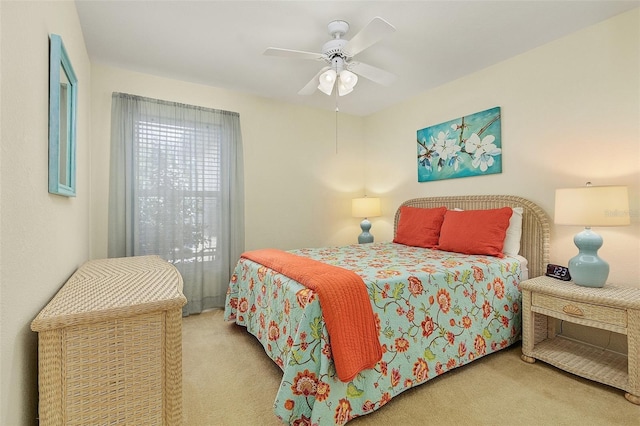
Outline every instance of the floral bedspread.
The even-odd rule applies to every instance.
[[[362,371],[352,382],[342,383],[337,377],[331,355],[331,348],[318,297],[313,291],[288,278],[252,261],[241,259],[237,264],[228,289],[224,318],[246,327],[263,345],[267,354],[283,369],[283,377],[274,404],[275,414],[285,422],[295,425],[314,425],[343,424],[354,418],[374,411],[402,392],[450,370],[508,346],[520,338],[521,322],[520,310],[521,296],[519,288],[521,270],[518,258],[506,256],[502,259],[489,256],[459,254],[388,243],[375,243],[340,247],[292,250],[296,254],[353,270],[361,276],[367,286],[384,358],[372,369]]]

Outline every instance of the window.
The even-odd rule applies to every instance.
[[[148,116],[136,122],[135,166],[137,170],[137,201],[139,205],[139,233],[141,254],[156,254],[160,252],[177,263],[184,262],[213,262],[216,257],[217,234],[220,229],[220,218],[214,214],[219,208],[221,169],[221,142],[219,126],[191,124],[187,127],[159,122]],[[177,206],[171,215],[164,214],[171,203]],[[165,233],[167,229],[175,229],[177,232]]]
[[[109,221],[109,257],[151,255],[158,255],[173,263],[182,274],[188,303],[185,313],[198,312],[204,309],[223,306],[230,275],[244,247],[244,222],[242,176],[242,150],[238,114],[122,94],[114,94],[112,112],[112,138]]]

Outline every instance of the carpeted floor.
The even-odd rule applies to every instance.
[[[498,353],[488,356],[436,378],[395,398],[380,410],[349,422],[352,426],[375,425],[581,425],[625,425],[640,426],[640,407],[625,400],[623,391],[577,377],[540,362],[528,364],[520,360],[521,350],[519,344]],[[184,424],[189,426],[282,425],[272,412],[272,406],[281,377],[281,371],[268,357],[255,337],[247,333],[245,328],[223,321],[223,311],[217,310],[184,318],[183,323],[183,362]]]

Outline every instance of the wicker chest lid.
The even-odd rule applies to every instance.
[[[60,290],[31,323],[31,330],[38,332],[84,323],[114,319],[161,310],[180,308],[187,302],[182,292],[182,277],[174,266],[157,256],[138,256],[133,257],[91,260],[83,264],[70,278]]]

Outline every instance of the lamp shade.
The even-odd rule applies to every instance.
[[[628,191],[626,186],[592,186],[588,183],[585,187],[560,189],[556,189],[554,223],[562,225],[580,225],[585,226],[584,230],[574,236],[574,242],[579,251],[577,255],[570,259],[568,263],[568,269],[574,283],[578,285],[590,287],[603,287],[608,277],[609,271],[609,264],[598,256],[598,250],[604,244],[601,236],[591,230],[591,226],[613,226],[626,225],[630,224],[628,197]]]
[[[319,78],[319,82],[318,89],[329,96],[332,93],[335,82],[337,78],[337,74],[335,70],[329,69],[321,74]]]
[[[373,217],[380,216],[381,212],[380,207],[380,199],[371,197],[366,197],[362,198],[357,198],[352,200],[352,217],[368,218]]]
[[[338,92],[339,96],[344,96],[352,92],[354,88],[346,86],[341,80],[338,83]]]
[[[347,70],[342,70],[339,75],[339,82],[338,86],[339,96],[343,96],[347,94],[352,92],[354,88],[358,81],[357,75]]]
[[[598,226],[617,226],[630,224],[628,194],[627,186],[586,186],[584,187],[557,189],[555,196],[555,212],[554,223],[561,225],[579,225],[587,227]]]

